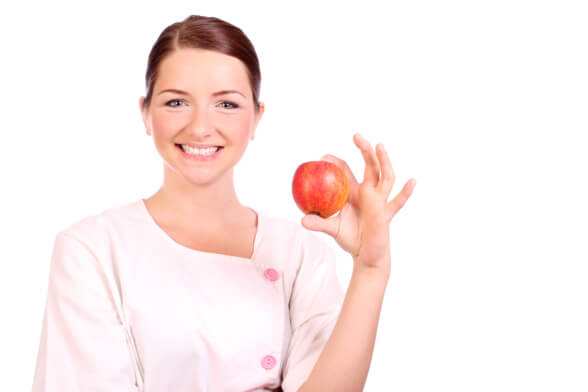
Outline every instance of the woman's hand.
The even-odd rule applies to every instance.
[[[354,262],[354,268],[370,268],[375,267],[389,273],[390,269],[390,246],[389,225],[391,220],[404,205],[412,193],[417,181],[411,178],[393,200],[387,201],[394,183],[395,177],[390,160],[382,144],[376,145],[376,150],[372,149],[368,141],[358,134],[354,134],[354,143],[361,151],[365,162],[364,179],[360,185],[345,161],[331,155],[325,155],[322,159],[333,163],[345,171],[350,185],[348,201],[336,216],[325,219],[313,214],[305,215],[302,219],[302,225],[309,230],[320,231],[331,235],[342,248],[353,256]]]

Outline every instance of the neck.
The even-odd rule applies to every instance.
[[[221,227],[236,220],[237,218],[242,217],[244,208],[239,201],[235,191],[233,179],[233,168],[213,182],[201,185],[188,182],[182,177],[171,171],[166,167],[164,175],[164,184],[150,199],[156,205],[165,220],[181,227],[192,227],[196,221],[200,226],[205,221],[210,228]]]

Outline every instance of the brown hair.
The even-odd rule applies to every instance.
[[[191,15],[182,21],[174,23],[164,29],[153,46],[149,55],[145,79],[147,93],[142,106],[143,110],[147,109],[151,102],[154,86],[158,76],[158,68],[161,61],[175,51],[184,48],[193,48],[211,50],[235,57],[242,61],[247,68],[249,81],[252,91],[254,105],[257,114],[260,109],[258,101],[261,81],[261,76],[258,58],[253,45],[241,29],[229,23],[215,17],[209,17],[197,15]]]

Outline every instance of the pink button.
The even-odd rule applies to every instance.
[[[264,356],[261,362],[262,367],[266,368],[264,369],[269,369],[273,368],[276,364],[277,361],[275,357],[271,355],[266,355],[268,356]]]
[[[271,268],[267,268],[264,273],[264,276],[271,281],[275,281],[278,279],[279,275],[279,274],[275,269]]]

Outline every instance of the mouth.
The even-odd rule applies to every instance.
[[[176,148],[179,149],[183,157],[191,161],[210,161],[215,159],[219,154],[223,150],[224,146],[216,146],[216,151],[209,149],[206,153],[202,154],[195,151],[187,152],[189,151],[184,150],[180,144],[175,144]]]

